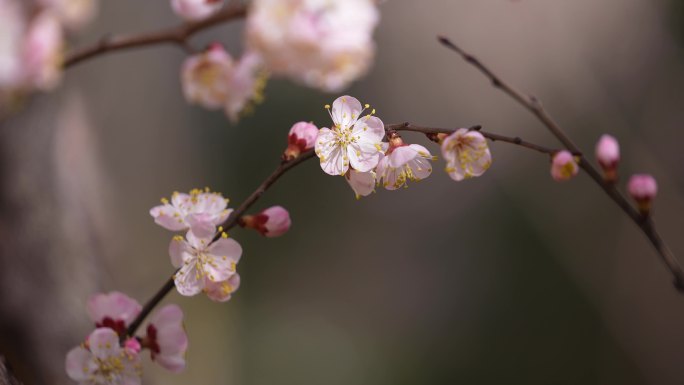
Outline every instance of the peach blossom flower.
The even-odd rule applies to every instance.
[[[574,157],[568,150],[563,150],[558,152],[553,156],[551,168],[551,175],[554,180],[559,181],[566,181],[577,175],[579,168],[577,162]]]
[[[486,138],[479,132],[463,128],[457,130],[445,138],[441,145],[442,154],[447,163],[446,171],[453,180],[457,181],[461,181],[468,178],[481,176],[491,165],[492,159]]]

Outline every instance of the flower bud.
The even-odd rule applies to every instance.
[[[617,179],[617,169],[620,159],[620,149],[618,141],[612,135],[603,135],[597,143],[595,151],[597,160],[604,172],[604,178],[607,182],[614,183]]]
[[[577,175],[579,168],[574,156],[567,150],[563,150],[558,152],[553,156],[551,168],[551,175],[553,179],[560,182],[562,181],[566,181]]]
[[[314,124],[307,122],[298,122],[293,125],[288,136],[288,146],[283,155],[283,160],[292,160],[298,157],[301,153],[311,149],[315,146],[315,142],[317,138],[319,130]]]
[[[267,237],[277,237],[286,233],[289,229],[291,225],[291,220],[288,211],[284,208],[280,206],[273,206],[254,216],[246,215],[241,218],[240,223],[243,227],[252,228],[258,231],[263,235]]]
[[[652,200],[657,196],[657,184],[655,178],[648,174],[637,174],[632,175],[628,183],[628,191],[632,198],[637,202],[639,210],[642,215],[648,215],[650,212]]]
[[[128,338],[124,343],[124,349],[125,351],[133,354],[137,354],[141,352],[142,347],[139,341],[134,337],[130,338]]]

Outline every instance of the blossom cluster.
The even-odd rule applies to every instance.
[[[53,89],[60,82],[65,34],[79,29],[92,19],[96,11],[98,0],[0,0],[0,112],[11,107],[24,94],[33,90],[46,91]]]
[[[144,336],[130,336],[127,329],[143,309],[137,301],[118,291],[93,295],[88,302],[88,313],[96,328],[86,339],[82,345],[73,349],[67,354],[65,366],[68,376],[80,384],[120,384],[133,385],[140,384],[142,375],[141,352],[145,349],[149,350],[151,359],[164,368],[175,373],[182,371],[185,367],[185,355],[188,345],[188,339],[183,326],[183,314],[180,308],[173,304],[164,306],[152,315],[146,327]]]

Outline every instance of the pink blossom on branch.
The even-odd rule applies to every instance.
[[[306,85],[328,91],[339,91],[366,72],[372,61],[374,54],[373,31],[379,19],[379,14],[373,0],[256,0],[252,2],[246,25],[247,40],[251,48],[261,53],[268,68],[273,74],[287,76]]]
[[[62,30],[58,20],[52,13],[45,11],[34,17],[29,26],[27,31],[22,50],[22,65],[25,85],[32,88],[36,88],[42,90],[51,90],[58,84],[62,76],[63,36]]]
[[[226,281],[236,273],[236,266],[242,254],[242,248],[238,242],[224,235],[213,243],[211,237],[201,238],[195,235],[192,231],[188,231],[185,239],[179,236],[174,237],[170,244],[169,249],[172,265],[180,270],[174,276],[174,280],[177,291],[183,296],[193,296],[203,291],[206,287],[208,282],[216,283]]]
[[[205,281],[205,286],[204,291],[208,298],[216,302],[225,302],[231,299],[233,293],[239,288],[240,284],[240,277],[237,272],[228,279],[223,281],[218,282],[214,282],[207,279]]]
[[[606,134],[602,136],[597,143],[595,151],[598,162],[604,172],[604,179],[609,182],[615,182],[617,179],[617,169],[620,159],[620,149],[618,141],[612,136]]]
[[[333,102],[332,111],[328,111],[334,123],[333,129],[321,128],[315,146],[316,155],[320,158],[320,163],[323,171],[331,175],[345,175],[350,167],[361,172],[368,172],[376,167],[382,154],[381,142],[385,134],[383,121],[371,114],[361,116],[365,110],[357,99],[350,96],[343,96],[338,98]]]
[[[283,155],[283,159],[288,160],[296,159],[301,153],[314,148],[319,131],[318,127],[312,123],[308,122],[297,122],[291,128],[288,137],[288,146]]]
[[[374,192],[375,192],[376,179],[377,175],[375,171],[372,170],[367,172],[360,172],[353,169],[349,169],[345,175],[346,180],[354,192],[357,200],[362,196],[367,196]]]
[[[568,150],[563,150],[556,153],[552,158],[551,175],[553,179],[560,182],[568,180],[577,175],[579,167],[575,158]]]
[[[652,200],[656,197],[658,190],[657,182],[654,177],[648,174],[635,174],[630,177],[628,184],[628,191],[631,197],[637,202],[640,212],[644,215],[648,215],[650,212]]]
[[[255,216],[246,215],[241,218],[240,223],[243,227],[252,228],[257,230],[263,235],[267,237],[277,237],[286,233],[289,229],[291,225],[291,220],[288,211],[281,206],[274,206],[264,210]]]
[[[468,178],[481,176],[491,166],[492,158],[486,138],[479,132],[463,128],[457,130],[448,136],[442,141],[441,148],[442,154],[447,163],[446,171],[453,180],[457,181],[461,181]]]
[[[37,0],[57,17],[62,25],[68,29],[75,30],[82,28],[94,18],[97,12],[97,0]]]
[[[193,189],[188,194],[176,192],[173,193],[170,201],[166,198],[162,198],[162,205],[154,207],[150,210],[150,215],[154,218],[156,223],[169,230],[176,231],[192,229],[194,234],[202,238],[211,237],[216,231],[216,226],[222,223],[226,220],[233,210],[227,208],[229,200],[224,198],[220,193],[212,192],[207,189],[203,190]]]
[[[97,328],[104,327],[112,329],[121,336],[126,335],[126,329],[130,324],[138,315],[143,307],[135,300],[120,292],[114,291],[106,294],[102,293],[96,294],[90,297],[87,304],[87,310],[91,320],[95,323]]]
[[[224,6],[224,0],[171,0],[171,5],[174,12],[180,17],[188,21],[196,21],[205,19],[217,12]]]
[[[178,305],[172,304],[163,307],[152,315],[146,330],[146,335],[142,340],[142,345],[150,350],[152,360],[169,371],[176,373],[183,371],[185,367],[185,355],[188,345],[188,339],[183,324],[183,313]]]
[[[142,370],[139,355],[133,351],[125,349],[120,346],[119,337],[111,328],[98,328],[89,335],[86,346],[76,347],[67,353],[65,365],[68,376],[82,385],[140,385]]]
[[[378,177],[378,184],[382,184],[387,190],[395,190],[403,186],[407,187],[407,181],[419,181],[428,177],[432,171],[430,161],[435,159],[426,148],[417,144],[406,145],[397,133],[392,133],[390,136],[390,146],[387,153],[381,160],[378,165],[376,170]]]

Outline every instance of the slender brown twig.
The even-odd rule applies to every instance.
[[[679,291],[684,293],[684,271],[672,252],[662,239],[656,228],[652,218],[641,215],[629,202],[623,194],[618,190],[614,184],[606,182],[599,171],[583,156],[581,155],[579,165],[605,192],[640,228],[652,244],[663,261],[674,277],[674,285]],[[536,97],[526,95],[504,81],[478,59],[465,51],[445,37],[439,35],[438,39],[441,44],[459,54],[465,61],[473,66],[488,78],[494,87],[499,89],[508,95],[537,117],[546,128],[569,150],[576,154],[581,154],[580,150],[557,123],[550,116]]]
[[[189,50],[188,40],[191,36],[200,31],[236,19],[243,18],[246,14],[247,10],[245,5],[234,3],[218,13],[202,21],[187,23],[174,27],[151,32],[127,36],[102,37],[97,44],[79,49],[67,54],[63,64],[65,68],[71,67],[88,59],[105,54],[122,50],[160,44],[174,44],[186,50]]]

